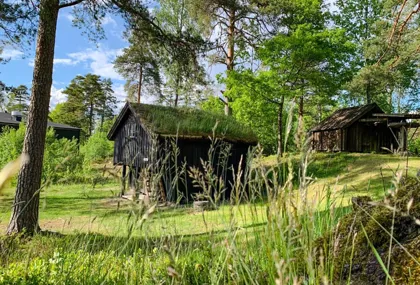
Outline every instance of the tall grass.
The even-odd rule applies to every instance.
[[[221,198],[228,187],[223,179],[223,172],[214,171],[214,159],[223,158],[227,154],[218,155],[214,154],[218,140],[213,137],[213,146],[209,149],[208,159],[202,161],[202,171],[196,168],[187,169],[185,164],[178,165],[170,162],[176,161],[176,143],[171,140],[167,155],[155,164],[162,168],[149,177],[153,195],[150,202],[133,202],[125,218],[115,229],[115,234],[103,235],[90,232],[69,234],[64,236],[59,234],[40,234],[30,238],[20,237],[3,237],[0,242],[0,284],[335,284],[334,253],[319,246],[316,241],[321,237],[333,245],[336,239],[334,229],[339,219],[351,210],[342,206],[339,199],[334,198],[329,187],[316,197],[309,200],[307,192],[312,179],[307,173],[312,154],[306,143],[303,147],[299,166],[293,165],[293,157],[287,154],[279,161],[280,165],[266,166],[262,164],[262,149],[255,148],[245,159],[249,160],[245,169],[229,169],[235,173],[228,202]],[[169,173],[176,173],[165,178],[176,189],[176,184],[189,174],[202,190],[199,199],[209,200],[217,210],[190,214],[201,216],[202,230],[198,232],[191,229],[191,234],[181,234],[167,229],[168,225],[153,217],[158,213],[176,214],[173,208],[158,208],[158,201],[152,198],[157,197],[159,180]],[[148,226],[152,223],[161,229],[159,235],[151,234]],[[194,226],[178,224],[174,217],[172,228]],[[350,276],[341,276],[341,280],[352,280]],[[219,222],[217,231],[210,225]],[[349,237],[349,245],[354,244],[354,237]],[[383,265],[389,269],[389,259]],[[142,178],[138,187],[144,187]]]

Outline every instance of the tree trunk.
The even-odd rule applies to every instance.
[[[140,103],[141,101],[141,93],[143,77],[143,68],[141,64],[139,74],[139,80],[137,96],[137,103]]]
[[[93,119],[94,114],[92,113],[94,113],[94,109],[93,98],[91,98],[89,114],[89,138],[92,135],[93,129],[94,120]]]
[[[177,107],[178,105],[179,97],[179,93],[180,77],[180,72],[178,67],[176,78],[176,81],[175,94],[174,107]]]
[[[298,119],[297,138],[297,147],[299,150],[302,149],[302,145],[304,130],[304,123],[303,119],[304,111],[304,98],[302,94],[299,99]]]
[[[229,15],[229,24],[227,34],[228,39],[227,58],[226,56],[227,76],[228,76],[230,72],[234,70],[234,48],[235,44],[234,40],[235,26],[236,15],[235,17],[236,12],[235,9],[231,9]],[[225,115],[230,116],[232,115],[231,103],[232,99],[227,96],[225,96],[225,100],[227,104],[225,106]],[[229,85],[226,85],[227,89],[231,89]]]
[[[277,121],[278,125],[277,136],[277,153],[278,157],[281,157],[283,153],[283,130],[282,132],[283,125],[283,121],[282,119],[283,115],[284,95],[283,96],[282,94],[280,103],[278,106],[278,114]]]
[[[19,173],[12,215],[7,231],[8,234],[24,232],[28,234],[32,234],[40,229],[38,224],[39,212],[39,192],[41,185],[41,180],[45,142],[50,96],[52,81],[53,65],[57,20],[58,16],[59,6],[58,0],[41,0],[39,7],[40,11],[36,52],[32,85],[32,92],[27,123],[27,127],[24,140],[23,151],[28,157],[28,161],[24,163]]]
[[[372,103],[370,91],[370,80],[369,80],[367,85],[366,88],[366,104],[368,104]]]

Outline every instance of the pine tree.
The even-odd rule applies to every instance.
[[[7,109],[8,112],[16,111],[20,111],[21,112],[26,116],[27,113],[29,108],[30,94],[28,88],[24,85],[20,85],[17,87],[13,87],[8,94],[8,98]]]

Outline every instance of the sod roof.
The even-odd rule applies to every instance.
[[[113,139],[116,131],[123,120],[126,113],[129,111],[133,112],[143,126],[149,131],[162,136],[175,136],[187,138],[207,138],[213,135],[213,130],[217,124],[215,131],[216,137],[235,142],[257,143],[257,138],[250,128],[246,127],[237,121],[232,117],[212,113],[194,108],[180,107],[177,108],[165,106],[133,103],[126,103],[115,123],[108,135],[108,139]]]

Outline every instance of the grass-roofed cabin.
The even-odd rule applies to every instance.
[[[312,148],[317,151],[337,151],[360,152],[388,152],[388,150],[397,150],[405,151],[407,148],[407,138],[408,128],[418,128],[419,124],[410,120],[420,118],[419,114],[387,114],[375,103],[365,105],[341,109],[336,111],[330,116],[310,130],[312,137]]]
[[[189,202],[193,200],[196,193],[201,191],[199,187],[194,187],[192,179],[187,173],[193,166],[203,171],[202,160],[211,162],[216,175],[222,177],[227,189],[224,194],[224,198],[230,197],[230,185],[233,181],[232,166],[236,171],[241,163],[244,168],[249,147],[257,144],[256,136],[247,128],[238,123],[234,118],[221,115],[216,115],[201,110],[189,108],[179,108],[133,103],[126,103],[108,134],[109,139],[115,141],[114,148],[114,164],[122,166],[122,177],[128,176],[128,183],[131,189],[135,188],[139,193],[145,190],[136,188],[136,181],[142,181],[142,174],[161,171],[159,198],[163,200]],[[213,158],[209,160],[209,152],[212,153]],[[125,188],[125,183],[123,178],[123,191]],[[184,171],[180,170],[185,163]]]

